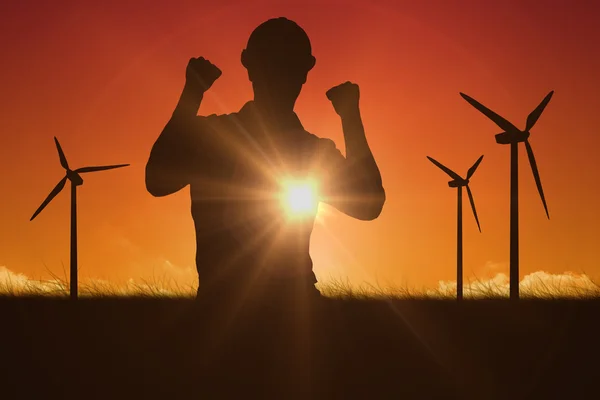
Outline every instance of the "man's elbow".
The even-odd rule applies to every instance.
[[[163,197],[169,194],[171,194],[165,190],[161,186],[157,185],[150,181],[146,180],[146,189],[152,196],[157,197]]]
[[[371,221],[377,219],[381,213],[386,200],[385,192],[382,187],[377,193],[373,195],[361,210],[359,218],[365,221]]]
[[[152,196],[157,197],[163,197],[176,192],[181,189],[185,185],[178,185],[175,188],[173,184],[167,184],[167,181],[165,179],[161,179],[160,174],[147,166],[145,176],[145,183],[146,189]]]
[[[177,192],[182,189],[187,185],[183,184],[178,184],[177,186],[171,185],[169,186],[147,181],[146,182],[146,189],[152,196],[157,197],[163,197]]]
[[[145,182],[146,189],[152,196],[157,197],[162,197],[167,195],[168,194],[161,185],[158,184],[158,183],[150,174],[146,173]]]

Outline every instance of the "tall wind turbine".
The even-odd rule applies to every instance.
[[[468,171],[465,179],[460,176],[434,159],[428,156],[427,157],[430,161],[449,175],[453,180],[448,182],[449,187],[453,188],[457,188],[458,196],[457,236],[457,299],[460,300],[463,298],[463,242],[462,238],[463,234],[462,215],[462,188],[466,187],[467,192],[471,206],[479,230],[481,233],[481,229],[476,210],[472,193],[469,187],[469,180],[473,175],[483,158],[483,154],[473,165]]]
[[[505,131],[495,135],[496,143],[505,145],[510,144],[511,148],[510,195],[510,298],[516,301],[519,297],[519,240],[518,217],[518,143],[524,142],[538,191],[540,195],[546,214],[549,220],[549,214],[538,170],[533,151],[528,139],[530,135],[530,131],[537,121],[553,95],[554,91],[551,91],[542,101],[535,110],[532,111],[527,118],[525,130],[520,130],[516,126],[467,95],[460,92],[460,95],[475,108],[485,115]]]
[[[85,167],[74,170],[70,169],[63,151],[58,141],[55,136],[55,141],[61,165],[66,171],[65,177],[59,182],[32,216],[30,222],[37,216],[64,187],[67,180],[71,182],[71,228],[70,237],[71,241],[70,254],[70,296],[72,300],[77,300],[77,281],[78,277],[77,272],[77,230],[76,207],[76,188],[84,183],[79,173],[85,173],[106,170],[128,166],[130,164],[123,164],[107,166],[97,166]]]

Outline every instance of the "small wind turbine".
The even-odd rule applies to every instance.
[[[472,193],[469,187],[469,180],[473,175],[483,158],[483,154],[473,165],[468,171],[465,179],[460,176],[434,159],[428,156],[427,157],[430,161],[449,175],[453,180],[448,182],[449,187],[453,188],[457,188],[458,196],[457,236],[457,299],[460,300],[463,298],[463,242],[462,238],[463,234],[462,217],[462,188],[466,187],[467,192],[471,206],[479,231],[482,232],[478,218]]]
[[[84,183],[79,173],[85,173],[106,170],[128,166],[130,164],[123,164],[107,166],[97,166],[85,167],[75,170],[71,170],[68,165],[66,158],[56,137],[54,138],[62,167],[66,169],[66,175],[55,187],[29,220],[32,221],[64,187],[67,180],[71,182],[71,227],[70,268],[70,296],[73,301],[77,299],[77,224],[76,213],[76,188]]]
[[[516,301],[519,297],[519,240],[518,217],[518,143],[524,142],[538,191],[540,195],[546,214],[549,220],[549,214],[536,162],[533,151],[528,139],[530,135],[530,131],[537,121],[553,95],[554,91],[550,91],[534,111],[532,111],[527,118],[525,130],[522,131],[505,119],[472,98],[462,93],[459,94],[475,108],[485,115],[505,131],[495,135],[497,144],[510,144],[511,148],[510,189],[510,298]]]

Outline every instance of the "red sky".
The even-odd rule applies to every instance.
[[[509,147],[496,145],[493,135],[501,130],[458,96],[462,90],[523,128],[526,117],[551,89],[556,92],[531,135],[552,220],[546,219],[523,149],[520,156],[521,276],[540,270],[556,273],[575,270],[600,279],[599,211],[600,197],[600,30],[596,21],[600,6],[591,1],[415,2],[416,1],[262,1],[250,2],[154,1],[37,1],[3,2],[0,6],[0,130],[2,137],[0,148],[0,265],[36,277],[48,277],[46,269],[61,276],[69,261],[69,193],[65,190],[31,223],[28,219],[63,175],[52,138],[57,135],[72,167],[131,162],[127,169],[89,174],[78,192],[80,275],[117,281],[165,274],[179,281],[193,276],[195,243],[187,190],[165,198],[153,198],[144,188],[144,168],[151,147],[169,118],[184,82],[184,72],[189,57],[205,56],[224,71],[207,96],[199,114],[224,113],[238,110],[253,94],[239,57],[252,30],[264,20],[283,15],[299,23],[309,33],[316,62],[295,108],[307,131],[335,140],[340,149],[344,148],[341,124],[324,92],[347,79],[360,84],[363,121],[387,191],[387,203],[378,221],[361,222],[336,212],[328,213],[323,226],[315,227],[311,249],[317,277],[426,286],[455,278],[456,193],[447,186],[448,178],[425,158],[428,154],[463,175],[480,154],[486,155],[471,184],[483,231],[479,233],[465,197],[465,275],[471,278],[508,273],[509,239]]]

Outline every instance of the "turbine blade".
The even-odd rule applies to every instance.
[[[466,187],[468,196],[475,219],[476,220],[479,231],[481,232],[481,229],[477,214],[473,197],[472,193],[468,185]]]
[[[526,149],[536,184],[539,193],[548,219],[549,219],[549,214],[545,198],[539,173],[536,162],[531,145],[527,139],[525,142]]]
[[[60,160],[62,167],[68,170],[69,168],[65,155],[56,137],[54,137],[55,142],[58,152]]]
[[[434,159],[428,156],[427,157],[430,161],[441,169],[454,179],[461,180],[463,179],[456,173],[443,165]]]
[[[66,175],[55,187],[44,201],[36,211],[30,219],[31,222],[50,202],[63,188],[65,185],[67,179]]]
[[[469,170],[468,170],[466,179],[470,179],[478,167],[484,156],[483,155],[479,157],[479,158]]]
[[[81,173],[100,171],[118,168],[129,166],[131,164],[118,164],[120,165],[100,166],[93,166],[80,168],[74,171],[74,172]]]
[[[529,131],[535,124],[539,118],[541,114],[549,102],[554,92],[555,91],[551,91],[542,101],[535,110],[530,113],[527,119],[526,126],[526,131]]]
[[[485,115],[505,131],[520,131],[516,126],[491,110],[486,107],[474,99],[467,95],[461,92],[460,95],[475,108]]]

